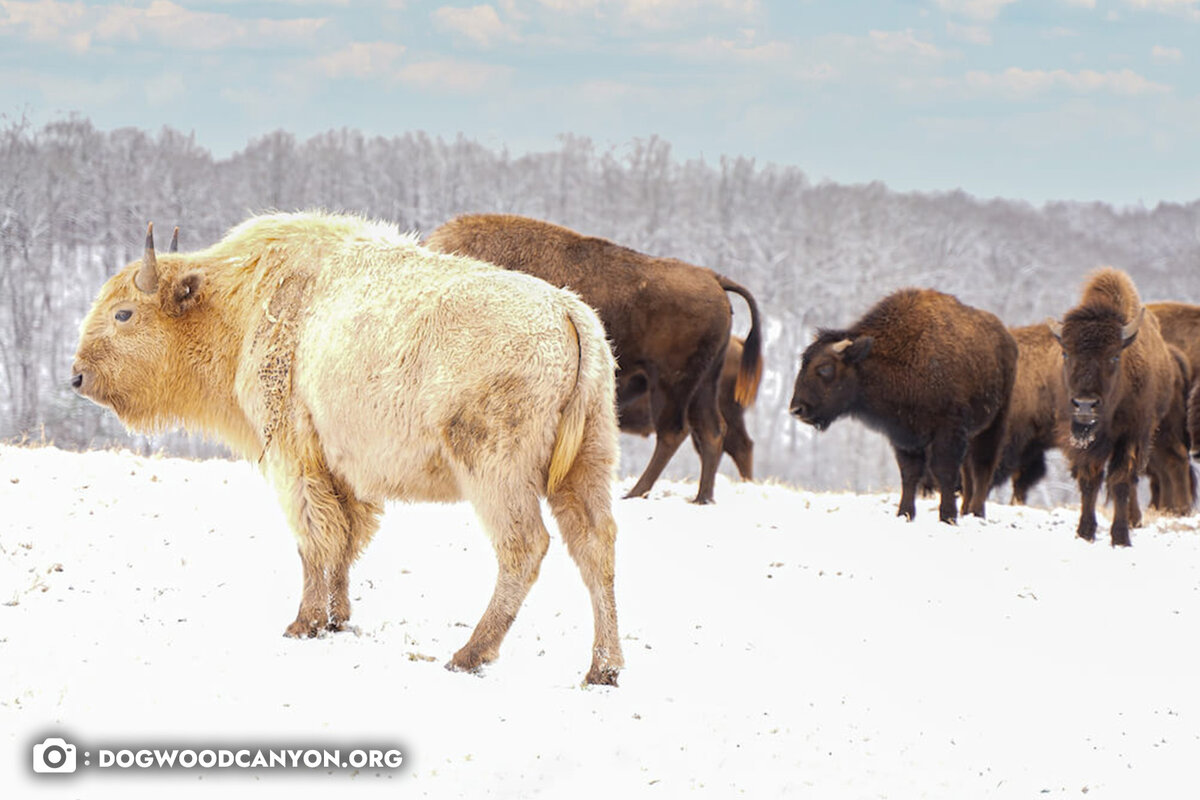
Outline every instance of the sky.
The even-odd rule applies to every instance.
[[[165,126],[195,134],[197,143],[223,158],[263,135],[282,128],[302,138],[343,126],[383,137],[419,130],[449,139],[459,135],[517,154],[558,149],[563,134],[578,134],[619,153],[635,139],[657,135],[671,144],[674,158],[717,161],[722,154],[799,167],[813,180],[851,184],[880,181],[897,191],[950,191],[1040,203],[1055,200],[1102,201],[1121,207],[1200,199],[1200,0],[499,0],[453,3],[442,0],[291,0],[119,3],[0,0],[0,115],[42,123],[79,113],[104,130],[130,126],[155,131]]]

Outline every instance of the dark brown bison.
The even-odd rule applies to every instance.
[[[690,429],[700,452],[701,474],[695,503],[712,502],[715,474],[723,442],[722,420],[717,405],[717,388],[731,326],[731,307],[725,292],[740,294],[748,303],[751,320],[735,389],[738,402],[748,406],[756,395],[762,364],[759,317],[755,300],[747,289],[713,271],[673,259],[646,255],[603,239],[583,235],[551,223],[513,215],[481,214],[460,216],[433,230],[424,243],[433,250],[469,256],[537,276],[556,286],[571,288],[598,312],[608,334],[618,365],[618,381],[642,372],[651,401],[657,443],[649,464],[626,497],[645,497]]]
[[[743,339],[735,336],[730,338],[718,387],[718,407],[725,425],[723,450],[731,456],[743,480],[753,480],[753,442],[746,429],[744,416],[745,408],[737,401],[735,388],[743,353]],[[654,434],[654,420],[648,382],[642,372],[624,378],[617,386],[618,416],[621,431],[642,436]],[[700,441],[693,435],[694,446],[700,453]]]
[[[1150,507],[1175,515],[1185,515],[1191,512],[1197,498],[1197,479],[1189,459],[1187,424],[1187,399],[1192,380],[1192,370],[1186,355],[1174,345],[1168,344],[1167,348],[1171,355],[1175,368],[1172,372],[1171,402],[1155,432],[1146,472],[1150,480]]]
[[[882,432],[892,444],[901,473],[902,488],[898,516],[915,517],[915,489],[928,464],[940,490],[940,520],[953,523],[958,515],[955,493],[961,473],[965,513],[984,516],[985,500],[999,456],[1016,369],[1017,345],[1006,328],[993,314],[967,306],[950,295],[928,289],[903,289],[883,299],[847,330],[820,330],[814,342],[804,351],[790,410],[797,417],[822,431],[842,415],[849,415]]]
[[[1160,333],[1156,316],[1145,313],[1132,279],[1122,271],[1106,267],[1092,274],[1085,284],[1080,302],[1059,321],[1050,321],[1051,332],[1061,344],[1066,403],[1060,409],[1070,428],[1064,451],[1081,491],[1081,513],[1077,530],[1079,537],[1092,542],[1097,527],[1095,508],[1101,481],[1106,475],[1108,492],[1115,508],[1110,534],[1112,546],[1130,546],[1129,527],[1141,524],[1135,487],[1138,475],[1146,469],[1155,430],[1170,406],[1176,368]]]
[[[1046,474],[1045,451],[1060,446],[1059,410],[1064,396],[1061,349],[1046,323],[1009,329],[1018,347],[1017,364],[1002,453],[993,480],[994,486],[1011,477],[1013,504],[1025,504],[1030,489]]]
[[[1175,302],[1157,302],[1145,305],[1158,319],[1164,341],[1182,351],[1188,362],[1191,375],[1188,391],[1186,431],[1192,455],[1200,458],[1200,305]]]
[[[107,280],[83,324],[71,382],[83,396],[112,408],[129,428],[155,430],[182,425],[218,436],[240,454],[258,462],[271,479],[299,544],[304,594],[288,635],[305,637],[341,628],[349,618],[348,569],[375,533],[385,500],[471,501],[495,549],[499,570],[491,601],[467,642],[446,665],[454,670],[474,670],[493,659],[535,579],[549,544],[539,500],[545,497],[591,596],[595,629],[588,683],[615,684],[622,661],[613,590],[615,525],[611,512],[611,487],[618,449],[613,360],[601,321],[577,296],[530,277],[470,259],[431,252],[391,225],[348,216],[307,213],[257,216],[232,229],[223,240],[197,253],[156,255],[149,234],[144,256]]]

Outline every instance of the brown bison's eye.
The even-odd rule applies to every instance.
[[[815,369],[816,374],[821,378],[828,381],[834,377],[834,367],[830,364],[822,364]]]
[[[122,309],[115,312],[115,319],[120,322],[127,322],[131,318],[133,313],[132,310],[126,309]]]
[[[1115,365],[1119,363],[1120,359],[1120,355],[1118,354],[1119,355],[1114,355],[1111,359],[1111,363]]]

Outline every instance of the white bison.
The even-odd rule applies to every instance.
[[[339,630],[349,618],[348,569],[373,535],[384,500],[471,501],[495,548],[500,567],[493,597],[468,642],[446,666],[471,671],[492,660],[539,570],[549,542],[538,500],[545,496],[593,600],[595,639],[587,683],[615,684],[622,663],[613,592],[615,524],[611,512],[611,488],[617,448],[613,360],[599,319],[577,296],[534,278],[475,260],[430,252],[389,224],[340,215],[301,213],[252,217],[202,252],[155,254],[150,230],[144,256],[107,280],[83,324],[71,382],[82,395],[113,409],[130,429],[159,430],[179,425],[217,435],[243,456],[259,461],[273,482],[297,538],[303,569],[303,595],[289,636],[312,636],[322,629]]]

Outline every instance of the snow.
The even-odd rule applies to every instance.
[[[694,484],[661,481],[647,500],[618,500],[617,599],[627,665],[618,688],[582,688],[593,630],[587,592],[557,537],[496,662],[478,676],[447,672],[441,665],[464,643],[490,595],[495,573],[491,550],[468,505],[390,505],[378,535],[351,573],[355,631],[302,642],[281,637],[300,600],[300,563],[272,492],[249,464],[0,447],[0,748],[0,783],[6,796],[183,797],[259,784],[303,798],[345,790],[412,797],[681,797],[962,798],[1056,796],[1114,798],[1192,796],[1200,733],[1196,635],[1200,621],[1200,522],[1152,517],[1127,550],[1108,547],[1106,520],[1094,545],[1073,536],[1078,510],[988,506],[988,520],[964,519],[956,528],[937,523],[936,500],[919,501],[914,523],[895,518],[896,495],[816,494],[779,485],[718,481],[715,506],[693,506]],[[397,745],[406,759],[400,770],[228,772],[82,771],[71,777],[32,774],[30,747],[49,734],[86,744]]]

